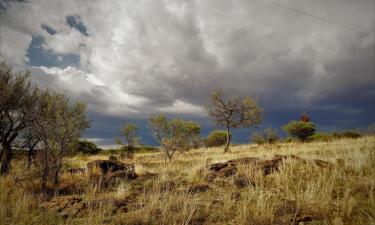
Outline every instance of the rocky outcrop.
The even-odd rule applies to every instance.
[[[132,164],[123,163],[118,161],[112,160],[94,160],[96,161],[92,161],[87,164],[87,170],[90,174],[97,173],[104,175],[118,171],[122,171],[128,173],[130,177],[131,176],[136,174],[135,173],[134,165]]]
[[[331,168],[333,165],[329,162],[317,159],[311,160],[307,160],[297,156],[293,155],[276,155],[272,158],[267,160],[255,157],[249,157],[234,159],[224,162],[214,163],[209,165],[204,169],[206,181],[212,182],[216,177],[221,177],[223,178],[228,177],[237,176],[237,167],[240,165],[245,165],[254,169],[254,171],[259,171],[265,176],[270,174],[279,170],[284,160],[291,159],[295,160],[304,164],[311,163],[317,166],[324,168]]]

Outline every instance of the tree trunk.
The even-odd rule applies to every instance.
[[[59,184],[59,175],[61,168],[62,162],[59,160],[58,160],[55,166],[57,167],[55,167],[54,176],[54,184],[57,185]]]
[[[42,188],[45,192],[47,187],[48,170],[48,153],[46,147],[43,151],[43,159],[42,161],[44,165],[43,166],[43,170],[41,178],[42,182]]]
[[[229,151],[229,147],[231,139],[231,137],[229,127],[227,127],[227,139],[225,147],[224,152],[228,152]]]
[[[54,184],[57,185],[58,185],[59,181],[59,172],[57,168],[54,173]]]
[[[29,149],[28,153],[27,162],[27,169],[30,169],[32,161],[33,154],[33,150]]]
[[[0,175],[4,175],[8,173],[10,168],[10,164],[12,157],[12,151],[10,143],[3,141],[2,145],[3,151],[4,156],[2,158],[0,170]]]

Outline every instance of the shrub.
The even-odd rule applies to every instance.
[[[251,137],[251,140],[259,145],[266,144],[272,144],[279,140],[279,138],[278,134],[276,130],[271,128],[266,128],[262,133],[254,132]]]
[[[350,130],[346,130],[348,131],[344,131],[340,133],[340,137],[345,138],[352,138],[356,139],[362,136],[359,132]]]
[[[257,144],[260,145],[262,145],[266,143],[264,138],[262,134],[258,132],[254,132],[251,137],[251,141],[252,141]]]
[[[318,141],[331,142],[334,137],[332,134],[326,133],[317,133],[312,135],[307,138],[308,141]]]
[[[283,140],[284,143],[291,143],[293,140],[293,138],[289,137],[285,137]]]
[[[208,147],[217,147],[225,145],[227,140],[227,135],[226,131],[219,130],[215,130],[211,132],[205,140],[205,146]]]
[[[84,154],[97,154],[101,149],[96,146],[97,145],[93,143],[86,140],[79,140],[75,145],[77,153],[78,152],[80,152]]]
[[[302,141],[306,141],[308,137],[314,134],[315,130],[315,124],[311,122],[297,121],[290,121],[289,123],[283,126],[284,131],[286,132],[293,137],[295,137]]]

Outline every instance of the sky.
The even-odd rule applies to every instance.
[[[369,0],[204,0],[101,0],[35,0],[19,1],[0,0],[0,60],[5,60],[17,70],[31,70],[33,82],[41,87],[65,93],[73,101],[87,102],[87,115],[92,125],[83,136],[103,147],[113,146],[115,137],[121,137],[120,128],[126,122],[137,123],[143,144],[155,144],[149,130],[147,118],[153,114],[164,113],[171,118],[178,117],[195,120],[201,123],[204,136],[212,129],[221,129],[212,123],[204,108],[208,101],[209,93],[216,89],[221,89],[229,95],[251,96],[256,97],[264,111],[264,117],[260,128],[238,130],[234,132],[234,142],[241,143],[248,142],[251,131],[271,126],[278,129],[282,136],[281,126],[307,112],[320,131],[327,131],[354,128],[364,128],[375,121],[375,49],[374,45],[375,25],[375,0]]]

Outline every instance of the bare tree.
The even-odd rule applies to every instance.
[[[0,160],[1,158],[0,174],[6,174],[9,170],[11,162],[13,151],[12,145],[21,132],[31,125],[35,119],[36,106],[39,98],[39,90],[31,84],[30,77],[30,72],[26,71],[17,73],[13,72],[11,67],[4,62],[0,62],[0,137],[1,145]]]
[[[227,139],[224,152],[228,151],[231,140],[230,129],[232,128],[249,127],[254,126],[260,123],[262,119],[262,109],[258,105],[257,101],[253,98],[248,96],[248,97],[241,98],[238,96],[226,97],[222,90],[217,90],[210,94],[210,103],[206,107],[207,112],[212,118],[217,125],[222,126],[226,128],[227,135]]]

